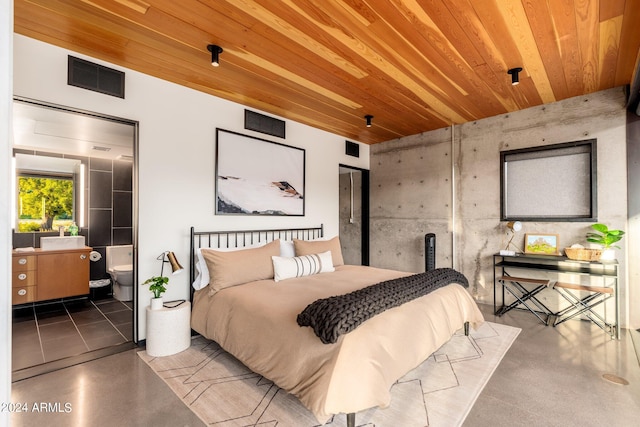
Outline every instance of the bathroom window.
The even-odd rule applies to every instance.
[[[62,226],[66,228],[74,222],[74,177],[62,175],[52,176],[23,173],[18,173],[17,180],[17,204],[18,232],[26,232],[56,230]]]

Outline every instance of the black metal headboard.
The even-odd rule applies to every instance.
[[[251,246],[262,243],[267,243],[277,239],[286,240],[291,240],[295,239],[306,240],[315,239],[324,237],[324,231],[322,223],[319,227],[297,228],[266,229],[262,230],[239,230],[217,231],[195,231],[195,227],[191,227],[190,234],[190,276],[189,283],[191,299],[192,299],[194,290],[192,284],[195,279],[196,250],[199,248],[241,248],[247,246]]]

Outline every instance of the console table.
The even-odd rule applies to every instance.
[[[498,317],[515,308],[528,310],[544,324],[555,326],[578,316],[584,316],[614,338],[619,339],[618,263],[616,260],[596,262],[580,261],[571,260],[563,256],[535,255],[527,254],[507,255],[493,254],[494,270],[494,312]],[[579,275],[597,279],[602,285],[587,284],[567,283],[546,278],[543,272],[549,273]],[[557,292],[568,305],[555,312],[549,308],[538,298],[538,294],[547,288]],[[615,300],[614,321],[607,320],[605,305],[604,317],[593,309],[611,298]],[[505,304],[505,290],[515,298],[511,304]],[[501,287],[501,307],[497,303],[497,287]],[[511,274],[514,270],[518,270],[516,274]]]

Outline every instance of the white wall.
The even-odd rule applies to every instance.
[[[10,204],[11,192],[9,186],[2,184],[0,188],[0,283],[4,284],[0,289],[0,343],[2,343],[0,353],[0,403],[10,403],[11,365],[11,287],[5,284],[11,283],[10,252],[11,254]],[[11,182],[10,178],[11,138],[11,129],[12,81],[12,61],[13,35],[11,30],[13,26],[13,2],[9,0],[0,0],[0,163],[0,183],[6,183]],[[9,411],[1,411],[0,416],[0,425],[9,425]]]
[[[14,35],[14,58],[15,64],[14,95],[123,118],[139,122],[138,190],[139,210],[138,249],[138,282],[159,273],[159,262],[155,259],[164,250],[173,250],[183,265],[188,266],[189,227],[205,230],[291,227],[325,224],[326,236],[338,234],[338,168],[340,163],[367,169],[369,165],[369,150],[367,145],[361,145],[361,155],[358,159],[344,155],[344,138],[286,119],[286,140],[244,130],[244,106],[65,50],[19,35]],[[302,217],[264,217],[214,216],[214,156],[216,127],[252,135],[306,149],[306,215]],[[67,85],[67,54],[87,59],[126,72],[125,100]],[[188,297],[188,274],[172,277],[165,298],[169,300]],[[145,308],[151,295],[146,288],[140,287],[139,322],[139,339],[145,338]]]

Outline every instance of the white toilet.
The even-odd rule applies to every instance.
[[[106,268],[112,279],[113,283],[113,290],[114,298],[121,301],[131,301],[133,298],[133,245],[121,245],[119,246],[106,246]]]

